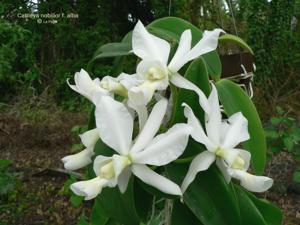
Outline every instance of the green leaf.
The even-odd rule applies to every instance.
[[[280,146],[271,146],[270,148],[273,153],[280,153],[278,152],[282,151],[282,147]]]
[[[95,200],[100,206],[103,210],[105,215],[122,224],[127,225],[138,225],[140,221],[137,212],[135,208],[134,191],[133,181],[133,177],[129,181],[128,187],[125,193],[121,194],[117,187],[113,188],[104,188],[101,193]]]
[[[147,26],[150,32],[167,40],[173,44],[179,42],[181,34],[186,30],[190,28],[192,35],[192,47],[202,38],[202,33],[197,27],[185,20],[179,18],[171,17],[165,17],[160,19],[156,20]],[[221,63],[218,55],[216,51],[213,51],[204,55],[202,55],[207,65],[208,72],[211,77],[216,81],[220,79],[221,73]]]
[[[265,134],[267,138],[271,138],[274,139],[279,137],[279,135],[277,131],[273,129],[269,128],[270,129],[265,129]]]
[[[211,78],[216,81],[220,80],[222,70],[222,66],[220,58],[216,51],[215,51],[208,53],[202,56],[205,60],[206,64],[207,64],[208,72]]]
[[[296,170],[293,174],[293,181],[299,183],[300,183],[300,169],[298,170]]]
[[[228,34],[226,34],[219,37],[219,43],[222,43],[231,42],[238,45],[239,46],[247,50],[253,55],[254,55],[253,51],[252,50],[248,44],[243,40],[239,37],[234,35]]]
[[[270,119],[272,125],[277,125],[283,122],[283,118],[281,117],[272,117],[271,120]]]
[[[132,48],[130,43],[125,43],[121,42],[119,43],[109,43],[101,46],[95,53],[91,61],[101,58],[111,57],[128,55],[132,54],[131,49]]]
[[[203,117],[203,111],[199,104],[199,98],[197,94],[193,91],[188,90],[184,89],[173,89],[173,97],[174,103],[172,115],[171,124],[187,121],[183,114],[183,107],[181,106],[183,102],[187,103],[198,115],[198,119]],[[191,63],[186,71],[184,77],[195,84],[197,86],[207,95],[208,95],[210,91],[210,87],[207,68],[204,59],[201,57]]]
[[[174,201],[172,210],[171,223],[173,225],[181,225],[185,224],[192,225],[200,225],[202,224],[195,216],[190,210],[187,206],[182,203],[178,201]]]
[[[135,208],[138,215],[141,221],[146,221],[148,217],[149,211],[151,208],[153,201],[153,196],[148,193],[148,192],[144,190],[140,184],[141,183],[143,183],[140,180],[136,179],[134,179],[134,192]]]
[[[281,225],[283,217],[282,213],[279,208],[278,208],[274,205],[263,199],[259,199],[255,196],[242,188],[236,185],[235,184],[235,188],[238,196],[240,206],[242,223],[240,224],[262,225]]]
[[[282,107],[278,106],[276,106],[276,110],[279,115],[283,116],[285,112]]]
[[[11,167],[12,162],[9,160],[4,159],[0,159],[0,171],[6,170],[10,165]]]
[[[76,225],[89,225],[89,224],[86,217],[83,215],[82,215]]]
[[[84,146],[81,142],[80,144],[73,144],[71,147],[71,151],[74,152],[78,152],[84,148]]]
[[[218,91],[221,103],[223,104],[226,114],[229,116],[237,112],[242,112],[244,116],[248,119],[248,128],[250,136],[250,140],[243,143],[245,149],[251,152],[252,168],[256,174],[262,174],[264,170],[266,159],[266,141],[262,124],[256,109],[250,98],[248,96],[238,85],[229,80],[221,80],[216,84]]]
[[[232,184],[227,184],[223,176],[214,164],[209,170],[199,173],[193,183],[192,183],[184,194],[184,202],[197,218],[205,225],[236,225],[240,224],[240,215],[236,197]],[[181,183],[187,171],[187,165],[181,164],[171,164],[166,166],[169,177],[177,183]]]
[[[290,151],[292,150],[294,146],[294,142],[292,138],[288,136],[289,137],[284,137],[283,140],[283,142],[287,150]]]
[[[92,209],[91,216],[91,225],[106,225],[109,219],[103,212],[104,211],[100,204],[99,205],[96,201]]]
[[[77,195],[72,193],[70,200],[72,204],[75,208],[77,208],[82,205],[84,198],[85,197],[79,196]]]
[[[263,217],[255,205],[248,196],[248,195],[239,188],[236,188],[240,207],[241,217],[241,224],[261,225],[267,225],[267,224]]]

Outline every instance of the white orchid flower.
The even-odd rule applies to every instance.
[[[191,134],[192,138],[205,146],[207,150],[201,153],[194,158],[189,168],[189,170],[181,186],[183,194],[195,178],[198,172],[207,170],[215,160],[228,183],[232,177],[238,179],[243,187],[250,191],[257,192],[263,192],[269,189],[273,185],[273,180],[264,176],[255,176],[246,172],[249,167],[251,155],[248,151],[242,149],[236,148],[238,144],[249,139],[250,137],[248,131],[248,120],[239,112],[234,114],[224,121],[222,119],[219,103],[217,91],[214,85],[212,85],[212,91],[208,99],[208,101],[210,108],[210,114],[205,113],[205,121],[206,135],[199,121],[194,114],[191,108],[187,104],[182,104],[185,106],[184,113],[188,120],[188,124],[194,128]]]
[[[64,164],[65,169],[70,170],[76,170],[84,167],[92,162],[91,158],[94,154],[94,147],[99,138],[99,132],[97,128],[90,130],[80,135],[79,135],[83,144],[86,148],[80,152],[76,154],[70,155],[63,158],[62,157],[62,161]]]
[[[96,110],[96,122],[98,129],[101,134],[102,141],[118,153],[111,157],[97,156],[94,162],[94,170],[97,177],[89,181],[85,181],[73,184],[71,188],[75,193],[83,196],[87,199],[91,199],[101,192],[103,187],[117,185],[122,193],[127,189],[128,182],[132,173],[144,182],[158,189],[163,192],[174,195],[180,195],[182,194],[179,186],[170,180],[158,174],[149,168],[147,165],[160,166],[165,165],[176,159],[182,154],[186,147],[191,130],[190,126],[183,123],[174,125],[167,132],[155,136],[160,126],[167,109],[167,100],[163,99],[157,102],[153,108],[143,128],[137,137],[135,141],[132,141],[133,127],[133,119],[126,108],[123,104],[112,99],[111,97],[106,96],[101,98]]]
[[[68,80],[68,84],[72,89],[85,97],[95,104],[96,99],[99,99],[100,96],[111,96],[115,93],[120,95],[127,98],[125,99],[128,106],[136,111],[138,115],[140,130],[143,126],[147,118],[148,114],[147,109],[145,105],[138,105],[133,102],[128,102],[127,97],[128,92],[125,86],[130,87],[134,84],[136,84],[139,82],[136,78],[136,76],[129,75],[122,72],[118,77],[114,77],[108,76],[103,77],[101,82],[99,78],[92,80],[87,72],[82,68],[80,72],[76,72],[74,76],[75,85],[71,85]]]
[[[127,96],[127,91],[124,86],[120,83],[118,78],[116,78],[108,76],[103,77],[101,82],[99,78],[92,80],[87,72],[83,69],[81,69],[80,72],[76,72],[74,76],[75,85],[71,85],[68,80],[68,84],[71,88],[72,89],[82,95],[88,99],[92,102],[94,102],[93,96],[97,95],[98,96],[102,96],[113,95],[113,93],[116,93],[123,96]]]
[[[212,31],[208,31],[204,32],[203,37],[192,49],[191,46],[192,36],[190,30],[186,30],[182,33],[177,50],[170,62],[168,63],[170,52],[170,44],[166,41],[149,33],[139,20],[133,31],[132,40],[133,53],[143,60],[137,65],[137,74],[135,75],[136,81],[139,85],[131,85],[131,88],[124,84],[129,91],[128,93],[129,101],[139,105],[146,105],[151,100],[155,90],[165,90],[168,86],[170,82],[178,87],[195,91],[199,96],[199,101],[205,111],[208,109],[206,98],[202,91],[195,85],[177,73],[184,64],[204,54],[214,50],[217,48],[219,34],[224,31],[220,29],[216,29]]]

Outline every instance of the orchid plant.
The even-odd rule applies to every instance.
[[[79,136],[85,148],[82,152],[62,158],[66,170],[76,170],[87,166],[87,180],[73,183],[70,187],[73,192],[87,200],[94,199],[91,224],[110,224],[141,225],[152,219],[154,198],[170,199],[173,206],[168,224],[203,224],[207,225],[244,224],[281,225],[281,212],[273,205],[248,192],[265,192],[272,186],[273,182],[271,178],[262,175],[264,169],[266,148],[260,119],[251,100],[239,86],[230,80],[221,79],[221,64],[216,50],[219,42],[231,41],[250,51],[250,47],[238,37],[226,34],[222,29],[202,32],[186,21],[177,18],[167,17],[153,22],[146,28],[139,20],[132,31],[119,43],[113,43],[103,46],[97,51],[92,63],[101,58],[117,56],[116,66],[120,70],[109,76],[92,80],[88,73],[83,69],[74,76],[75,85],[68,81],[70,87],[93,103],[94,109],[90,130]],[[129,74],[123,71],[121,62],[126,60],[126,56],[133,54],[138,58],[134,74]],[[248,172],[250,165],[253,175]]]

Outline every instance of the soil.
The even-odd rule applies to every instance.
[[[81,214],[85,213],[89,214],[89,203],[87,202],[77,208],[72,205],[68,196],[61,194],[62,188],[69,175],[63,172],[63,165],[60,159],[64,156],[70,154],[71,144],[80,142],[71,133],[71,128],[76,125],[85,125],[88,117],[78,113],[63,112],[55,114],[55,120],[49,111],[49,117],[51,117],[51,124],[46,120],[38,123],[25,121],[19,118],[18,114],[0,113],[0,159],[7,159],[11,160],[15,171],[20,172],[21,185],[11,207],[3,214],[0,213],[0,224],[19,225],[48,224],[76,224]]]
[[[69,176],[63,172],[63,166],[60,160],[63,156],[70,154],[71,145],[80,141],[71,134],[71,128],[76,125],[83,125],[87,124],[87,116],[82,113],[75,113],[58,111],[60,113],[48,111],[50,120],[45,119],[38,122],[25,120],[17,113],[12,113],[4,112],[0,114],[0,159],[8,159],[13,162],[14,170],[21,173],[21,185],[16,196],[15,206],[8,210],[0,216],[0,225],[5,221],[4,224],[15,225],[51,224],[65,224],[69,225],[76,224],[79,218],[82,214],[89,215],[90,203],[86,202],[77,208],[72,205],[68,196],[61,194],[62,187]],[[281,153],[273,158],[266,169],[267,175],[275,179],[276,182],[272,190],[267,193],[263,196],[276,204],[284,211],[285,217],[285,225],[300,225],[300,193],[291,189],[292,185],[292,174],[293,170],[296,165],[292,158],[289,154]]]

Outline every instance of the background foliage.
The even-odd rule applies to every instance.
[[[54,97],[56,102],[74,110],[77,102],[81,103],[76,95],[66,88],[66,79],[72,77],[75,72],[82,68],[86,68],[95,50],[104,43],[120,41],[121,37],[131,30],[138,18],[146,25],[155,19],[168,15],[177,16],[189,21],[203,30],[220,27],[230,33],[237,34],[247,41],[254,51],[257,70],[256,75],[257,86],[269,87],[268,92],[264,91],[266,88],[259,89],[265,100],[256,99],[263,105],[271,101],[280,103],[290,96],[295,97],[294,89],[298,88],[300,56],[300,28],[299,24],[300,10],[300,0],[207,0],[203,1],[191,0],[128,0],[120,1],[114,0],[70,1],[54,0],[56,1],[3,0],[0,5],[0,102],[7,102],[17,95],[24,95],[40,94],[47,90]],[[36,19],[20,17],[27,13],[42,14],[51,13],[78,14],[78,18],[58,18],[56,23],[38,23]],[[109,74],[111,69],[109,60],[100,60],[93,68],[93,75],[102,76]],[[293,103],[293,107],[299,107],[299,105]],[[273,109],[275,113],[275,103]]]

